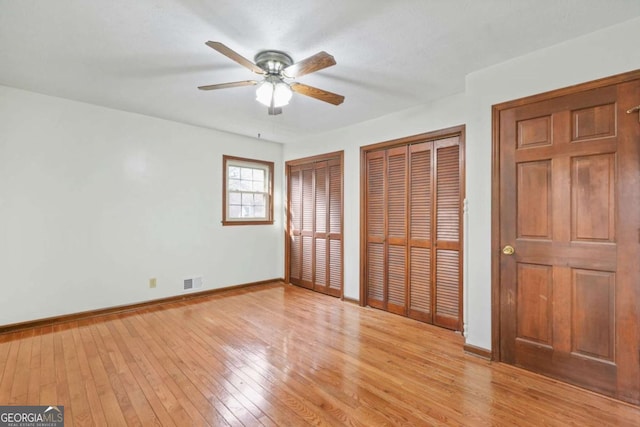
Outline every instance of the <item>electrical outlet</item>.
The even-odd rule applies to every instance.
[[[156,288],[157,283],[157,279],[155,278],[150,278],[149,281],[149,288]]]

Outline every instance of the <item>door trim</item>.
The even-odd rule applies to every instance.
[[[491,225],[491,298],[492,346],[491,353],[493,361],[501,361],[500,354],[500,289],[500,255],[501,251],[500,244],[501,240],[500,229],[500,113],[504,110],[572,94],[640,79],[640,70],[632,71],[603,78],[522,98],[493,105],[492,110],[492,195],[491,204],[492,208]]]

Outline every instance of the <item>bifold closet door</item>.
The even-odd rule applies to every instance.
[[[313,242],[314,202],[313,179],[314,175],[313,164],[291,168],[289,175],[289,199],[290,255],[290,281],[297,285],[313,289],[313,263],[314,253]]]
[[[365,276],[367,293],[366,297],[368,305],[386,310],[387,294],[387,264],[385,259],[386,213],[387,184],[386,179],[386,151],[381,150],[366,153],[366,219],[366,243]]]
[[[433,324],[460,331],[462,325],[461,300],[462,291],[461,220],[461,207],[462,203],[461,190],[460,155],[459,137],[452,137],[434,142],[435,182],[435,193],[433,210],[435,246],[434,273],[435,288],[433,294],[435,299]]]
[[[409,278],[410,284],[409,289],[408,312],[409,317],[428,322],[433,324],[432,295],[432,242],[431,238],[432,216],[432,142],[410,145],[410,151],[409,172],[410,176],[409,191],[409,207],[410,211],[409,220]]]
[[[365,152],[365,245],[364,278],[368,305],[452,329],[461,330],[461,201],[460,136]]]
[[[289,224],[289,281],[294,284],[335,296],[341,296],[342,290],[342,168],[340,159],[328,159],[289,167],[288,176],[289,199],[287,216]]]
[[[407,147],[399,147],[393,149],[369,153],[367,159],[368,182],[367,195],[368,205],[367,214],[367,253],[368,301],[370,305],[400,314],[406,314],[407,276],[406,266],[407,262]]]

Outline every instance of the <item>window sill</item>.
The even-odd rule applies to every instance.
[[[274,220],[258,220],[254,221],[250,220],[239,220],[237,221],[221,221],[222,225],[225,226],[251,225],[270,225],[274,224]]]

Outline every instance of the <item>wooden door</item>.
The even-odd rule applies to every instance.
[[[639,335],[640,225],[640,126],[637,116],[627,115],[625,110],[640,103],[640,82],[636,80],[598,87],[528,103],[524,102],[498,107],[500,164],[499,171],[499,242],[505,253],[500,255],[499,282],[499,356],[502,361],[513,364],[634,403],[640,403]]]
[[[430,139],[424,135],[411,140],[367,150],[363,151],[363,235],[365,304],[459,331],[462,325],[461,235],[462,174],[461,136],[458,132],[455,136]]]
[[[387,195],[386,164],[386,154],[385,150],[366,152],[366,193],[365,203],[366,207],[365,218],[365,268],[366,299],[365,303],[373,307],[386,310],[387,294],[387,267],[385,258],[386,224],[386,203]]]
[[[288,201],[287,212],[287,278],[290,283],[334,296],[342,296],[342,164],[341,157],[335,154],[287,162]]]
[[[339,159],[332,159],[325,161],[319,161],[314,163],[314,213],[315,217],[314,230],[314,272],[313,289],[320,292],[336,296],[341,296],[342,286],[342,167]]]
[[[462,306],[461,302],[462,288],[462,261],[461,240],[462,216],[461,211],[462,201],[460,136],[433,141],[434,163],[434,172],[433,237],[433,282],[435,286],[433,293],[433,324],[460,331],[462,327]]]
[[[433,313],[434,298],[432,296],[435,290],[432,260],[433,247],[432,230],[433,220],[432,216],[433,194],[433,145],[431,141],[410,145],[409,173],[410,177],[409,190],[409,202],[411,215],[409,217],[409,269],[410,283],[408,305],[408,316],[412,318],[434,324]]]
[[[407,145],[386,150],[367,153],[367,250],[368,304],[372,306],[399,314],[406,314],[407,278],[407,170]]]

